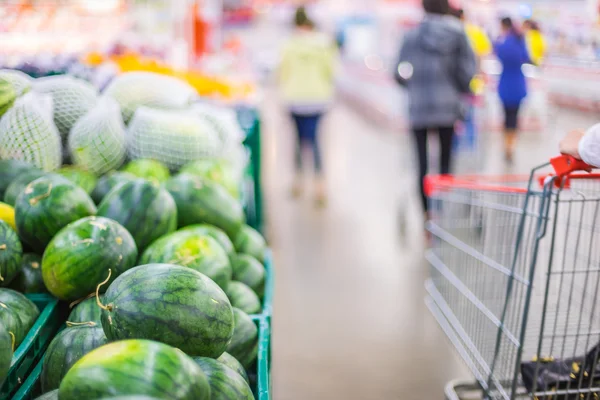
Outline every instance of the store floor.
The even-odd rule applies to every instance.
[[[273,325],[273,399],[278,400],[334,399],[355,400],[428,400],[443,399],[443,388],[449,380],[470,377],[425,306],[423,283],[429,272],[423,257],[423,232],[411,165],[410,143],[406,134],[382,130],[362,118],[353,110],[342,104],[336,105],[323,124],[323,151],[328,178],[329,204],[325,209],[314,208],[311,191],[295,201],[289,195],[292,173],[293,136],[288,118],[275,100],[269,97],[263,109],[264,131],[265,187],[269,238],[273,246],[276,266],[276,289]],[[503,166],[500,135],[491,133],[481,146],[478,169],[490,172],[523,172],[554,154],[560,134],[568,129],[584,127],[593,122],[589,117],[554,111],[550,130],[524,134],[521,141],[516,166],[510,169]],[[474,168],[473,157],[466,154],[463,165]]]

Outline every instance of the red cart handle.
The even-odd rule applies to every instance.
[[[583,171],[592,172],[593,167],[584,162],[573,157],[568,155],[561,155],[550,160],[550,162],[555,171],[556,175],[559,177],[563,177],[574,172],[579,171]]]

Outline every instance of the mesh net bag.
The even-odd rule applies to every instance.
[[[96,104],[98,100],[98,95],[96,89],[88,83],[82,80],[62,75],[64,76],[54,76],[37,79],[34,83],[34,90],[38,92],[52,95],[54,107],[54,121],[61,135],[66,138],[74,124]]]
[[[188,111],[164,110],[147,107],[139,107],[136,112],[129,126],[128,133],[128,145],[129,153],[132,159],[143,158],[155,159],[164,163],[172,170],[176,170],[187,163],[198,159],[216,157],[222,153],[222,146],[218,133],[208,124],[197,115]]]
[[[120,108],[114,99],[107,97],[102,97],[96,106],[75,123],[69,135],[68,144],[74,163],[81,166],[89,171],[99,175],[120,167],[126,157],[126,146],[125,127],[123,123]]]
[[[61,165],[62,157],[60,136],[57,129],[52,120],[52,100],[50,96],[32,92],[18,99],[10,110],[0,119],[0,159],[17,159],[26,161],[46,171],[54,170]]]
[[[146,106],[163,109],[180,109],[188,107],[197,95],[196,90],[185,82],[176,78],[164,75],[148,72],[128,72],[117,77],[109,84],[104,93],[114,98],[120,105],[122,112],[124,121],[128,124],[139,106]]]
[[[0,78],[7,81],[12,85],[15,92],[18,97],[29,91],[32,85],[33,79],[28,75],[20,71],[16,70],[4,69],[0,69]]]

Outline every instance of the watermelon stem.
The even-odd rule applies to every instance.
[[[12,342],[11,346],[12,346],[13,353],[15,349],[16,339],[14,333],[9,331],[10,332],[8,332],[11,337]]]
[[[111,312],[112,310],[112,304],[106,305],[102,304],[99,297],[99,289],[109,281],[111,277],[112,271],[111,269],[108,269],[108,275],[106,279],[97,286],[95,296],[96,294],[96,301],[98,306],[102,309]]]
[[[49,183],[47,192],[35,197],[31,198],[29,201],[30,205],[32,206],[36,205],[39,201],[50,196],[52,189],[52,183]]]
[[[71,309],[80,303],[96,295],[95,292],[93,292],[88,295],[87,296],[80,299],[76,300],[69,304],[69,309]]]
[[[68,327],[78,326],[82,326],[86,325],[91,327],[95,327],[96,325],[96,323],[92,321],[82,322],[76,322],[66,321],[67,328]]]

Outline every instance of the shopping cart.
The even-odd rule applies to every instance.
[[[428,225],[433,244],[426,256],[431,266],[431,277],[427,282],[427,305],[475,377],[476,384],[450,383],[445,390],[447,400],[531,398],[541,400],[600,399],[600,175],[583,172],[588,166],[569,157],[559,157],[533,171],[530,176],[515,176],[495,178],[473,176],[457,177],[434,176],[427,179],[427,188],[431,201],[431,220]]]

